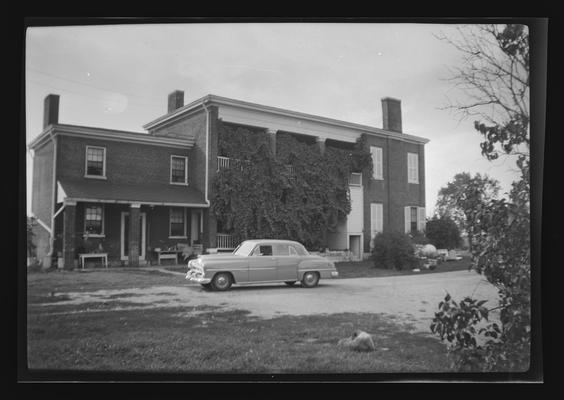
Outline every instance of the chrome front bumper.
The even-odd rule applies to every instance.
[[[332,271],[331,273],[331,277],[334,278],[338,278],[339,274],[338,271]]]
[[[211,282],[211,279],[207,278],[204,277],[204,272],[200,270],[194,269],[190,269],[187,273],[185,279],[189,280],[189,281],[198,283],[202,284],[206,284]]]

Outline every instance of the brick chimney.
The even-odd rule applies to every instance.
[[[44,130],[47,126],[58,123],[59,105],[59,95],[50,94],[44,98],[44,111],[43,126]]]
[[[176,90],[168,95],[168,113],[171,113],[177,109],[182,107],[183,105],[184,107],[184,92],[179,90]]]
[[[402,133],[401,107],[401,101],[394,98],[386,97],[381,99],[382,103],[383,121],[383,129],[386,130]]]

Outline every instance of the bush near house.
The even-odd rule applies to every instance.
[[[372,258],[374,262],[374,267],[378,268],[393,269],[398,270],[415,268],[419,265],[414,253],[412,238],[404,233],[396,232],[378,233],[374,239],[374,246],[372,252]]]

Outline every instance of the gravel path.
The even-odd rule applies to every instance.
[[[202,312],[207,307],[218,307],[227,310],[248,310],[252,316],[263,318],[271,318],[283,315],[302,315],[344,313],[381,313],[408,325],[407,329],[429,333],[429,325],[439,302],[443,299],[447,290],[456,301],[468,295],[482,299],[488,299],[487,307],[492,308],[497,305],[497,291],[484,278],[472,271],[456,271],[435,274],[366,278],[322,280],[317,288],[309,289],[303,288],[298,284],[293,287],[278,285],[233,286],[231,290],[226,292],[211,292],[203,290],[200,285],[189,283],[179,274],[179,286],[155,286],[147,288],[135,288],[119,290],[101,290],[89,292],[74,292],[56,293],[61,296],[61,301],[43,304],[47,306],[66,305],[102,302],[116,302],[116,308],[106,307],[103,311],[163,307],[185,307],[188,314]],[[91,310],[97,312],[102,310]]]

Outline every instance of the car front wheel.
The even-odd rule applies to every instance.
[[[231,287],[232,283],[232,278],[230,274],[228,273],[219,273],[214,276],[214,277],[211,283],[213,289],[219,291],[223,291],[227,290]]]
[[[306,272],[303,276],[301,282],[303,286],[309,288],[317,286],[317,285],[319,281],[319,274],[316,272]]]

